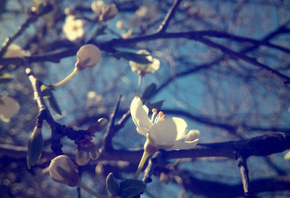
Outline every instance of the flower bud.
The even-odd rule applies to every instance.
[[[98,159],[98,158],[100,154],[98,148],[97,149],[93,143],[90,145],[88,145],[89,155],[92,160],[94,160]]]
[[[100,20],[105,21],[109,20],[110,19],[114,18],[114,17],[118,12],[118,10],[115,4],[105,4],[102,8],[102,15],[100,16]]]
[[[34,165],[37,164],[38,161],[41,156],[43,147],[43,142],[42,131],[41,133],[42,128],[37,126],[36,126],[28,142],[27,162],[27,165],[29,169]]]
[[[90,158],[89,152],[86,150],[79,150],[75,157],[75,159],[78,165],[83,166],[87,164],[89,162]]]
[[[78,70],[82,70],[86,68],[87,67],[91,67],[96,65],[99,61],[101,57],[101,52],[99,48],[94,45],[90,44],[88,44],[83,46],[78,50],[77,55],[77,57],[78,59],[75,65],[75,66]]]
[[[190,130],[187,134],[185,140],[188,141],[193,141],[200,138],[200,132],[197,130]]]
[[[4,96],[6,97],[0,98],[0,120],[2,120],[4,122],[9,122],[12,117],[19,112],[20,108],[20,106],[18,102],[12,98],[10,97]]]
[[[96,13],[99,18],[100,21],[106,21],[113,18],[118,12],[118,10],[115,4],[106,4],[102,1],[94,1],[96,2],[92,2],[91,7],[92,10]]]
[[[100,118],[100,119],[89,127],[90,132],[93,133],[98,132],[105,128],[105,127],[107,123],[107,119],[105,118]]]
[[[170,183],[172,179],[171,178],[170,176],[162,172],[160,174],[160,180],[161,182],[166,184]]]
[[[102,7],[103,7],[105,3],[102,1],[94,1],[93,3],[92,1],[91,8],[96,14],[101,15],[102,11]]]
[[[61,183],[63,183],[71,187],[74,187],[78,185],[79,181],[79,176],[74,167],[73,163],[69,157],[65,155],[60,155],[52,160],[49,166],[49,170],[50,176],[54,181]]]

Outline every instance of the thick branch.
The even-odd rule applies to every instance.
[[[194,149],[188,150],[164,151],[164,159],[192,158],[211,157],[224,157],[232,159],[236,159],[237,152],[241,153],[244,157],[257,156],[265,156],[285,151],[285,150],[290,149],[290,134],[286,133],[279,132],[275,132],[253,138],[244,140],[215,143],[200,144],[196,147]],[[119,160],[137,163],[141,157],[144,149],[140,149],[120,150],[111,150],[103,152],[98,160],[101,161],[106,160],[119,161]],[[13,158],[13,154],[17,151],[22,151],[16,156],[26,158],[26,147],[16,147],[4,145],[0,145],[0,153]],[[45,154],[49,155],[49,152]]]

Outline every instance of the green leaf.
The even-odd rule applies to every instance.
[[[48,98],[53,94],[51,89],[45,85],[41,85],[40,89],[41,89],[42,96],[45,98]]]
[[[130,198],[142,193],[143,192],[145,191],[146,185],[143,181],[131,179],[126,179],[128,180],[125,180],[120,183],[121,193],[121,198]]]
[[[29,169],[34,165],[37,164],[38,161],[41,156],[43,147],[43,139],[41,131],[41,128],[35,127],[35,128],[28,142],[27,162],[27,165]]]
[[[51,107],[54,111],[60,115],[61,115],[61,111],[57,102],[54,96],[53,95],[53,94],[48,98],[49,102],[49,103]]]
[[[8,83],[12,81],[14,79],[8,74],[10,73],[4,73],[6,74],[0,75],[0,84],[4,83]]]
[[[108,190],[111,194],[115,196],[116,195],[120,195],[120,184],[113,175],[114,174],[110,173],[109,174],[106,179],[106,186]]]
[[[152,83],[148,86],[147,86],[142,95],[142,100],[146,100],[154,94],[156,90],[157,86],[155,83]]]
[[[59,106],[55,98],[51,89],[45,85],[41,85],[41,89],[42,95],[43,97],[48,99],[50,105],[53,110],[60,115],[61,115],[61,111]]]
[[[120,57],[130,61],[133,61],[140,64],[146,64],[153,63],[147,59],[147,56],[151,56],[147,54],[139,54],[128,52],[120,52],[115,55],[118,57]]]
[[[154,103],[146,102],[146,105],[148,108],[150,112],[153,108],[160,109],[161,109],[162,106],[164,101],[166,100],[162,100]]]

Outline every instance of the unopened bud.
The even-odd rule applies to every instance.
[[[83,46],[78,50],[77,55],[77,57],[78,59],[75,65],[78,70],[82,70],[86,68],[87,67],[91,67],[96,65],[99,61],[101,57],[101,52],[99,48],[94,45],[90,44],[88,44]]]
[[[41,131],[43,129],[40,127],[36,126],[28,142],[27,162],[27,165],[29,169],[34,165],[37,164],[38,161],[41,156],[43,147],[43,139]]]
[[[100,20],[106,21],[115,17],[115,16],[118,12],[118,10],[115,4],[105,4],[102,8],[102,15],[100,16]]]
[[[78,185],[79,181],[79,176],[74,167],[73,163],[69,157],[65,155],[60,155],[52,160],[49,166],[49,170],[50,176],[54,181],[61,183],[63,183],[71,187],[74,187]]]
[[[96,146],[92,143],[93,144],[88,146],[89,154],[90,158],[93,160],[94,160],[98,159],[99,155],[100,155],[99,150],[95,147]]]
[[[86,150],[79,150],[75,157],[75,159],[78,165],[83,166],[87,164],[89,162],[90,158],[89,152]]]
[[[89,127],[89,129],[91,132],[92,133],[98,132],[104,129],[107,123],[107,119],[105,118],[100,118],[100,119]]]
[[[160,175],[160,181],[163,183],[168,184],[171,180],[170,176],[162,172]]]
[[[193,141],[200,138],[200,132],[197,130],[190,130],[187,134],[185,140],[188,141]]]

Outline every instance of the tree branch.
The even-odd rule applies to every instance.
[[[175,0],[168,12],[161,24],[157,31],[157,33],[166,32],[166,30],[168,26],[170,21],[174,15],[178,7],[182,0]]]

